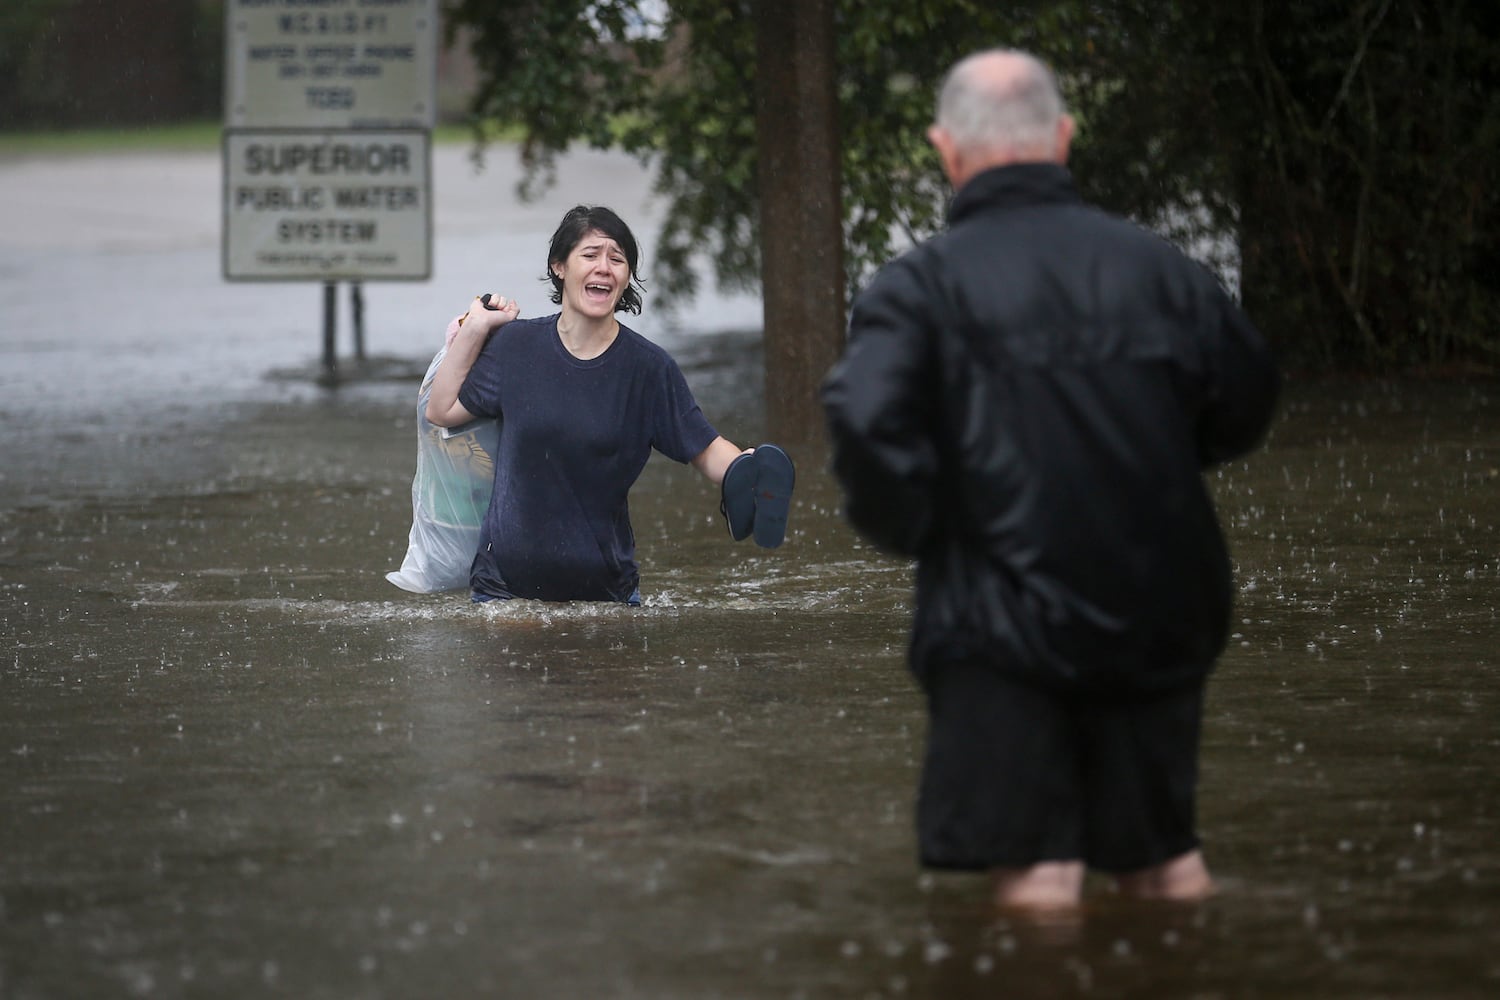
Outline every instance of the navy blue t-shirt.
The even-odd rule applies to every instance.
[[[495,489],[483,523],[470,583],[477,597],[627,601],[638,587],[638,573],[627,499],[653,448],[683,464],[698,456],[718,435],[699,408],[677,364],[666,351],[622,325],[612,346],[595,359],[579,360],[565,348],[557,332],[557,315],[515,320],[499,328],[485,344],[458,395],[460,403],[473,415],[499,417],[501,430],[495,465]]]

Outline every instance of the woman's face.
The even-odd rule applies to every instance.
[[[554,273],[563,280],[562,303],[565,311],[573,311],[595,320],[613,316],[620,298],[629,286],[631,276],[628,262],[624,252],[614,240],[597,231],[589,231],[573,248],[564,262],[553,264]]]

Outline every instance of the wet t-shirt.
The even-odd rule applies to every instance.
[[[495,465],[495,488],[483,524],[470,584],[478,597],[627,601],[639,586],[634,541],[628,510],[628,493],[654,449],[683,464],[700,454],[718,435],[701,411],[675,361],[663,349],[622,325],[612,346],[595,359],[579,360],[559,340],[556,315],[547,318],[515,320],[497,329],[482,350],[457,396],[471,414],[499,417],[501,431]]]

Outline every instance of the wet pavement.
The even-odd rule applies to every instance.
[[[1294,385],[1267,449],[1212,475],[1240,574],[1238,626],[1209,694],[1201,814],[1206,850],[1225,891],[1198,907],[1132,905],[1100,894],[1074,919],[1029,923],[989,912],[978,880],[916,869],[910,819],[923,715],[903,666],[909,567],[870,552],[843,525],[821,455],[805,449],[788,544],[772,553],[728,540],[712,490],[687,469],[653,459],[632,499],[646,601],[641,609],[518,602],[474,608],[460,595],[406,595],[383,580],[405,551],[414,453],[415,379],[385,376],[324,390],[311,380],[320,351],[320,286],[227,284],[219,278],[217,156],[190,154],[0,162],[0,637],[0,996],[587,997],[1485,997],[1500,991],[1500,676],[1495,649],[1500,545],[1500,391],[1494,384]],[[564,163],[559,190],[538,206],[516,205],[504,156],[475,176],[461,148],[437,151],[435,275],[429,283],[367,285],[367,346],[384,373],[421,372],[451,314],[479,289],[512,292],[539,313],[545,241],[562,209],[580,199],[615,204],[649,245],[658,211],[645,174],[629,161],[582,153]],[[711,419],[742,445],[762,435],[756,300],[710,296],[675,319],[648,313],[637,326],[675,352]]]

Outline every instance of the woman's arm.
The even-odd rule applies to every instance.
[[[425,413],[427,420],[436,426],[447,427],[459,426],[476,418],[458,401],[458,395],[476,359],[493,332],[519,314],[518,303],[503,297],[494,297],[488,307],[481,298],[474,299],[460,323],[459,330],[450,343],[434,377]]]
[[[734,444],[720,435],[691,461],[692,466],[710,481],[717,485],[722,483],[726,471],[730,463],[741,454],[753,452],[754,448],[742,451]]]

